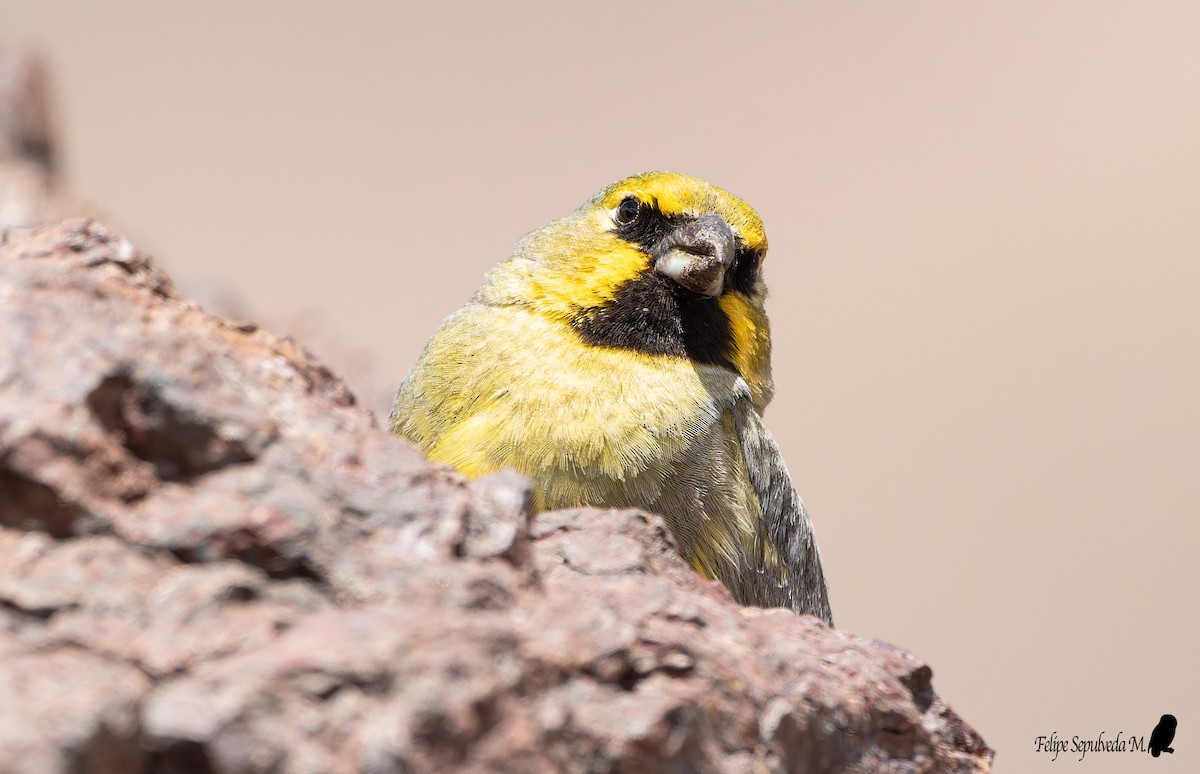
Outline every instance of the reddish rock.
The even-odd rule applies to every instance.
[[[64,197],[57,187],[57,164],[55,159],[51,97],[46,69],[39,57],[30,51],[0,45],[0,226],[26,225],[83,214],[85,209]]]
[[[742,608],[679,560],[662,520],[637,511],[578,510],[531,515],[527,483],[511,472],[471,482],[382,431],[340,380],[294,341],[212,316],[185,299],[147,256],[92,221],[75,221],[51,228],[0,231],[0,655],[0,771],[307,771],[916,772],[988,770],[992,752],[933,692],[930,668],[906,652],[783,611]]]

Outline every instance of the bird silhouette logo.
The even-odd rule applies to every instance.
[[[1177,726],[1177,720],[1174,715],[1164,714],[1152,732],[1149,743],[1150,754],[1154,757],[1158,757],[1164,752],[1173,754],[1175,750],[1170,746],[1174,738]]]

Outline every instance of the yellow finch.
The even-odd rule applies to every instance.
[[[422,446],[431,457],[474,477],[512,466],[532,479],[538,510],[581,506],[636,507],[664,515],[684,558],[706,577],[720,579],[742,604],[787,607],[831,622],[826,585],[810,521],[760,415],[772,395],[769,324],[765,314],[761,268],[767,245],[761,220],[751,207],[726,191],[698,179],[670,172],[633,176],[605,188],[571,214],[523,237],[511,257],[492,269],[477,293],[436,332],[400,387],[390,422],[390,430]]]

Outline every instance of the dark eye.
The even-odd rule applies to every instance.
[[[740,246],[736,251],[734,264],[731,273],[727,273],[726,277],[727,287],[749,296],[753,295],[759,278],[760,269],[764,254],[764,250],[751,250]]]
[[[638,199],[634,197],[626,197],[618,207],[614,219],[617,224],[622,226],[626,226],[633,223],[638,217],[640,210],[640,203]]]

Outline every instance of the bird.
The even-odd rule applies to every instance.
[[[1152,732],[1149,744],[1149,748],[1153,757],[1159,757],[1163,752],[1173,754],[1175,750],[1171,747],[1177,728],[1177,718],[1170,714],[1164,714]]]
[[[810,518],[761,415],[772,397],[771,342],[762,270],[768,244],[760,216],[738,196],[702,180],[671,171],[633,175],[603,188],[573,212],[525,235],[508,258],[492,268],[466,305],[443,321],[405,377],[389,419],[390,431],[419,445],[430,459],[447,464],[474,479],[510,467],[530,478],[536,511],[588,506],[642,509],[664,517],[681,555],[701,576],[722,581],[739,604],[762,607],[782,607],[832,623],[827,586]]]

